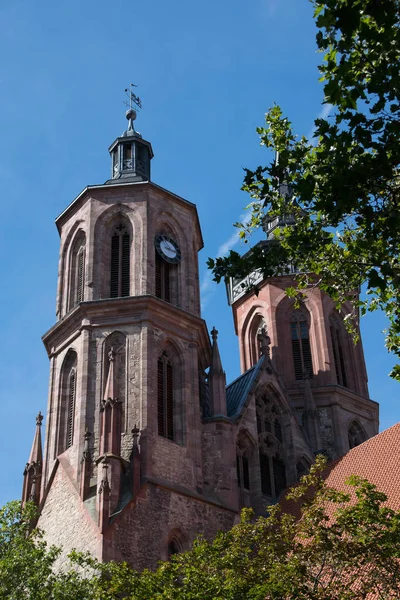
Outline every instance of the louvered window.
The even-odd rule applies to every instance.
[[[170,271],[173,266],[162,258],[156,250],[155,269],[156,270],[155,277],[155,293],[156,297],[163,299],[171,303],[171,275]]]
[[[72,309],[84,300],[85,263],[85,232],[80,231],[75,240],[70,257],[70,270],[68,300],[68,310]]]
[[[337,383],[342,386],[347,387],[347,378],[346,373],[345,360],[343,351],[342,342],[339,323],[335,320],[331,320],[330,329],[331,338]]]
[[[300,311],[296,311],[293,314],[291,323],[290,323],[292,343],[292,349],[294,365],[295,377],[297,379],[303,379],[305,372],[311,378],[313,374],[311,351],[309,336],[308,324],[305,316]]]
[[[73,443],[74,425],[75,404],[76,386],[76,372],[73,368],[69,376],[68,397],[67,419],[66,438],[66,448],[71,447]]]
[[[77,304],[83,301],[84,297],[84,263],[85,257],[84,252],[84,248],[80,248],[78,255],[77,275],[76,298],[76,302]]]
[[[111,255],[110,278],[110,298],[129,296],[130,292],[130,236],[125,226],[120,223],[115,229],[111,238]]]
[[[173,368],[165,352],[158,360],[157,400],[158,412],[158,434],[171,440],[174,440],[174,401],[173,378]]]

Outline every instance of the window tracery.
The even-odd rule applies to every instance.
[[[353,421],[350,425],[348,430],[348,434],[349,448],[351,449],[357,446],[367,440],[367,436],[364,430],[361,425],[357,421]]]
[[[277,499],[282,491],[286,488],[286,474],[283,443],[283,433],[280,414],[275,402],[265,394],[264,394],[256,400],[256,411],[259,451],[259,457],[261,481],[261,488],[262,494],[272,498]]]

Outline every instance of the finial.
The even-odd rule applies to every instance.
[[[42,425],[43,417],[43,416],[40,411],[39,412],[36,418],[36,424],[37,426],[41,426]]]
[[[211,334],[213,342],[215,343],[217,341],[218,333],[218,329],[217,331],[214,325],[212,331],[211,329]]]

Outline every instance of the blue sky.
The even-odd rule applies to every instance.
[[[232,223],[238,220],[248,199],[240,189],[244,167],[254,167],[268,158],[258,144],[255,126],[262,124],[265,111],[275,102],[280,104],[300,134],[308,134],[321,109],[322,91],[318,78],[312,12],[308,0],[224,0],[195,3],[179,0],[141,2],[93,0],[60,2],[17,0],[0,3],[0,128],[1,134],[0,155],[0,280],[2,284],[0,312],[3,349],[0,364],[0,447],[3,469],[0,504],[20,496],[23,468],[29,453],[34,427],[34,415],[47,406],[48,360],[40,337],[54,323],[59,240],[53,220],[87,184],[103,183],[109,176],[108,145],[125,129],[123,89],[133,80],[145,105],[136,126],[153,145],[152,180],[197,204],[206,248],[200,254],[204,314],[210,330],[214,324],[220,332],[219,341],[228,381],[239,375],[238,348],[224,288],[211,283],[205,265],[207,258],[231,247],[240,248]],[[386,326],[382,315],[372,315],[362,323],[371,397],[381,402],[381,429],[398,421],[400,387],[387,376],[393,361],[384,348],[382,329]]]

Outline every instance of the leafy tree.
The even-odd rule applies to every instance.
[[[36,515],[36,506],[27,504],[23,510],[20,502],[11,502],[0,509],[0,600],[90,600],[97,598],[91,594],[94,586],[90,579],[86,579],[71,563],[70,569],[59,574],[53,570],[61,551],[54,547],[48,547],[40,530],[31,527]]]
[[[286,512],[279,506],[270,507],[270,516],[255,518],[249,509],[243,511],[241,522],[226,533],[220,533],[212,543],[199,538],[191,551],[173,557],[169,562],[161,563],[157,571],[138,574],[131,571],[127,565],[105,565],[104,570],[111,569],[107,579],[113,582],[115,596],[103,596],[109,600],[123,596],[132,600],[157,599],[180,600],[198,599],[207,600],[348,600],[366,598],[391,598],[400,596],[400,513],[387,508],[385,504],[386,496],[366,481],[356,477],[350,479],[350,495],[329,488],[320,474],[325,460],[318,458],[310,473],[290,494],[290,512]],[[290,513],[296,513],[302,518],[297,518]]]
[[[70,553],[70,564],[63,564],[63,573],[55,570],[59,550],[47,547],[39,530],[31,530],[32,508],[22,511],[18,502],[7,505],[0,513],[0,599],[15,600],[162,600],[356,600],[369,597],[384,599],[400,596],[400,512],[386,507],[386,496],[366,481],[352,476],[348,495],[329,488],[321,475],[326,463],[318,456],[316,463],[283,503],[269,508],[269,516],[256,518],[250,509],[243,510],[241,521],[229,531],[220,533],[212,542],[199,538],[190,551],[172,557],[170,561],[161,563],[157,570],[138,573],[125,563],[102,564],[88,555]]]
[[[243,258],[231,250],[229,256],[208,260],[216,281],[229,277],[241,277],[256,269],[263,271],[265,276],[282,273],[288,264],[294,264],[301,272],[315,274],[311,278],[304,275],[299,278],[297,291],[316,283],[333,298],[339,308],[350,299],[356,309],[347,320],[350,327],[353,322],[355,332],[359,307],[361,314],[381,308],[389,318],[386,346],[400,358],[400,174],[399,170],[400,156],[400,0],[312,0],[318,32],[316,38],[318,49],[325,54],[320,69],[324,90],[324,103],[331,106],[330,117],[315,120],[315,144],[303,137],[299,139],[277,105],[273,107],[266,114],[264,127],[258,129],[262,145],[279,153],[279,160],[253,170],[246,170],[243,189],[251,195],[251,220],[246,224],[236,224],[245,243],[253,231],[263,225],[266,214],[295,218],[295,226],[286,226],[279,234],[281,243],[258,245]],[[354,291],[366,283],[367,296],[359,301]],[[400,380],[400,365],[396,365],[391,375]]]

